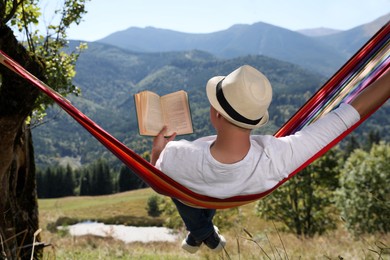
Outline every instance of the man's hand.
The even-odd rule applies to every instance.
[[[154,138],[152,148],[150,163],[153,165],[155,165],[162,151],[165,147],[168,142],[174,140],[176,136],[176,132],[171,135],[170,137],[166,138],[165,138],[164,134],[166,131],[167,127],[165,126],[164,126],[157,136]]]

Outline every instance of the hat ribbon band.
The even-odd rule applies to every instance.
[[[226,113],[233,119],[242,123],[248,124],[251,125],[256,125],[261,121],[262,117],[256,120],[252,120],[245,117],[238,113],[229,103],[226,99],[223,92],[222,87],[222,83],[223,79],[217,84],[216,89],[216,96],[219,103]]]

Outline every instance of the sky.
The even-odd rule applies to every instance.
[[[158,28],[190,33],[209,33],[227,29],[234,24],[252,24],[258,22],[264,22],[287,29],[294,30],[323,27],[333,29],[346,30],[372,21],[390,12],[390,0],[191,0],[92,0],[86,3],[87,12],[79,26],[72,26],[68,31],[68,38],[75,40],[95,41],[103,38],[114,32],[121,31],[131,27],[137,27],[144,28],[150,26]],[[57,4],[63,2],[56,0],[44,0],[42,6],[44,20],[47,25],[53,17],[53,3]]]

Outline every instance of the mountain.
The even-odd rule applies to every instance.
[[[150,149],[151,138],[139,137],[134,107],[133,94],[142,90],[147,89],[163,94],[182,89],[186,90],[189,95],[195,134],[185,137],[191,139],[214,133],[209,122],[209,106],[205,93],[205,85],[208,79],[215,75],[225,75],[243,64],[249,64],[261,70],[270,80],[274,89],[273,107],[270,109],[271,123],[261,131],[272,134],[304,103],[306,98],[317,89],[327,79],[320,75],[301,68],[297,65],[277,60],[269,57],[252,55],[230,59],[220,59],[208,53],[200,51],[171,52],[159,53],[138,53],[99,43],[90,43],[88,49],[81,54],[76,67],[77,74],[74,80],[75,85],[81,88],[83,94],[79,97],[71,96],[70,100],[77,108],[118,139],[140,154]],[[37,165],[44,167],[61,163],[71,163],[77,165],[83,165],[103,157],[118,163],[116,159],[84,129],[58,107],[54,107],[48,110],[47,122],[33,129],[33,136]]]
[[[342,32],[343,31],[339,30],[329,28],[319,27],[321,28],[304,29],[296,31],[302,34],[307,36],[312,37],[324,36],[333,34]]]
[[[361,48],[366,41],[371,37],[383,26],[390,21],[390,13],[377,19],[370,23],[355,27],[347,31],[342,32],[324,36],[316,37],[320,41],[325,43],[335,49],[336,49],[344,54],[349,57],[354,54],[357,50]]]
[[[263,55],[300,65],[305,68],[322,74],[329,77],[382,26],[390,19],[388,14],[370,23],[345,31],[321,37],[311,37],[290,30],[260,22],[249,25],[239,24],[218,32],[199,34],[186,33],[150,27],[144,28],[131,27],[123,31],[116,32],[98,41],[99,42],[119,47],[128,50],[143,52],[157,52],[199,50],[208,52],[220,58],[226,59],[248,55]]]
[[[260,22],[250,25],[235,25],[225,30],[217,32],[205,34],[194,34],[178,32],[170,30],[148,27],[143,29],[132,27],[124,31],[114,33],[98,41],[98,42],[108,44],[132,51],[151,52],[184,51],[196,49],[208,52],[220,58],[226,58],[226,59],[248,55],[264,55],[281,60],[297,64],[325,75],[329,75],[335,72],[345,59],[342,54],[314,39],[295,32],[265,23]]]

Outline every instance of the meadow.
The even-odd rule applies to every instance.
[[[146,208],[148,198],[156,193],[150,189],[142,189],[134,191],[104,196],[84,197],[70,197],[55,199],[39,199],[40,226],[42,230],[40,239],[48,245],[44,250],[43,259],[179,259],[390,259],[390,234],[366,235],[359,237],[353,237],[343,227],[341,221],[338,229],[321,236],[310,238],[297,238],[294,234],[281,232],[280,223],[267,222],[256,216],[254,212],[254,204],[250,204],[240,207],[238,211],[240,216],[231,227],[220,229],[228,242],[224,252],[216,255],[204,246],[193,256],[180,248],[181,240],[176,242],[131,243],[127,244],[109,237],[104,238],[92,236],[73,237],[66,231],[55,231],[54,226],[60,224],[69,225],[85,220],[93,220],[113,224],[123,224],[144,226],[151,225],[160,226],[164,221],[164,217],[153,218],[148,216]],[[185,228],[181,228],[177,231],[180,238],[184,238],[186,234]]]

